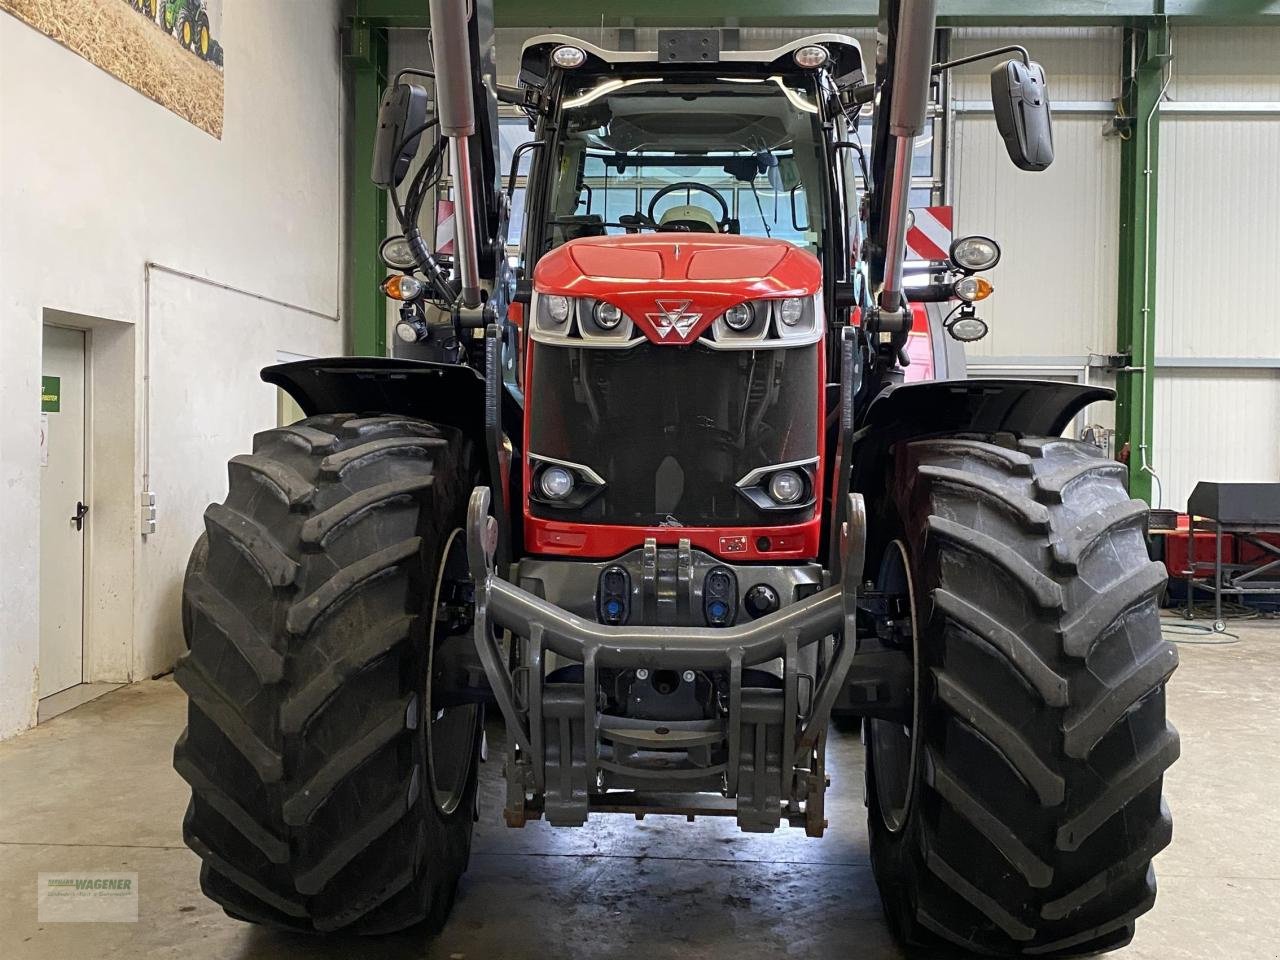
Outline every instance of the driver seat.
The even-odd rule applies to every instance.
[[[719,224],[714,215],[706,208],[693,204],[686,204],[672,207],[665,211],[658,220],[659,226],[683,228],[691,232],[714,233],[720,233]]]

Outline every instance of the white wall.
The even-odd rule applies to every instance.
[[[997,290],[981,311],[992,327],[990,335],[967,349],[971,357],[1074,356],[1114,350],[1117,303],[1119,142],[1101,138],[1103,115],[1060,112],[1054,116],[1055,162],[1048,170],[1036,173],[1019,170],[1009,161],[991,111],[957,112],[952,164],[955,223],[958,234],[981,233],[996,237],[1004,252],[1001,263],[989,273]],[[1118,95],[1120,36],[1118,29],[1064,29],[1011,31],[957,30],[953,35],[952,56],[960,57],[1008,43],[1023,43],[1045,68],[1053,101],[1105,101]],[[990,61],[983,61],[955,72],[952,96],[961,103],[990,103]]]
[[[1187,28],[1174,30],[1170,103],[1161,120],[1156,316],[1157,356],[1206,364],[1201,370],[1159,366],[1156,379],[1154,461],[1164,487],[1164,506],[1184,510],[1188,495],[1198,480],[1280,481],[1280,302],[1275,287],[1280,256],[1280,180],[1275,173],[1280,140],[1280,28]],[[1205,102],[1224,104],[1213,112],[1179,113],[1177,106]],[[1232,107],[1261,101],[1273,104],[1267,113],[1243,115]],[[1269,368],[1214,367],[1219,359],[1269,363]]]
[[[106,381],[123,368],[134,385],[132,402],[114,407],[110,414],[135,421],[114,446],[93,445],[94,494],[110,501],[116,523],[92,543],[93,564],[101,567],[86,654],[91,679],[133,680],[169,668],[181,645],[176,618],[177,584],[205,504],[225,492],[225,457],[249,447],[252,432],[275,422],[275,397],[256,375],[281,349],[308,356],[342,353],[342,254],[345,172],[343,140],[346,108],[338,37],[342,0],[281,4],[226,0],[221,36],[227,51],[224,136],[212,138],[9,15],[0,13],[0,410],[0,699],[0,738],[34,723],[37,652],[39,471],[36,393],[40,377],[41,325],[48,308],[63,322],[101,318],[91,337],[104,352],[132,345],[135,372],[97,357],[92,370]],[[152,538],[139,536],[136,503],[142,482],[144,341],[144,263],[154,261],[294,306],[285,306],[154,271],[149,298],[152,349],[151,484],[159,495],[160,527]],[[105,483],[112,475],[129,479],[129,489]]]

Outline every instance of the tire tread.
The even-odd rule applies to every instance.
[[[872,807],[872,861],[895,932],[912,949],[936,951],[943,943],[982,955],[1075,957],[1115,948],[1131,940],[1136,918],[1152,906],[1155,891],[1151,859],[1171,842],[1171,820],[1159,793],[1163,774],[1179,755],[1178,735],[1164,720],[1165,687],[1177,665],[1177,650],[1160,635],[1157,599],[1167,579],[1163,565],[1149,561],[1143,540],[1146,505],[1128,497],[1122,483],[1126,469],[1087,444],[1055,437],[998,442],[959,436],[906,442],[897,446],[895,478],[885,507],[899,519],[923,608],[917,611],[924,729],[920,779],[905,831],[892,835]],[[877,791],[874,748],[869,760],[870,790]]]

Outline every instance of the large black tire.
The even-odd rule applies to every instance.
[[[868,722],[868,793],[872,862],[890,924],[911,955],[934,957],[961,949],[968,955],[1070,957],[1113,949],[1132,939],[1136,917],[1152,907],[1156,887],[1150,860],[1171,840],[1171,820],[1161,797],[1163,773],[1179,754],[1178,736],[1165,719],[1165,683],[1177,664],[1176,648],[1161,637],[1158,603],[1166,578],[1163,566],[1150,562],[1144,539],[1145,504],[1128,498],[1122,480],[1125,468],[1086,444],[1060,439],[1027,439],[1006,445],[967,439],[935,439],[899,445],[882,520],[900,540],[884,551],[883,572],[911,571],[918,706],[911,726]]]
[[[210,540],[206,531],[198,538],[189,558],[183,579],[181,605],[181,623],[184,641],[187,649],[190,649],[195,612],[190,598],[192,584],[195,578],[202,575],[207,567]]]
[[[188,726],[175,747],[174,766],[193,790],[183,828],[185,841],[201,858],[203,891],[234,917],[304,931],[390,932],[422,921],[443,924],[469,856],[481,728],[480,707],[432,708],[428,678],[433,644],[466,629],[465,548],[460,533],[472,477],[470,448],[456,432],[403,417],[317,416],[255,436],[254,453],[230,461],[228,499],[207,509],[208,556],[185,590],[192,611],[191,650],[179,660],[174,677],[189,696]]]

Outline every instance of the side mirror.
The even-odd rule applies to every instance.
[[[991,93],[998,130],[1005,141],[1007,151],[1014,164],[1023,170],[1038,171],[1046,169],[1053,162],[1054,152],[1050,108],[1043,68],[1035,61],[1028,64],[1019,59],[1012,59],[999,64],[991,73]]]
[[[417,152],[423,130],[427,121],[430,98],[425,88],[419,85],[400,83],[389,88],[385,93],[379,107],[378,123],[370,175],[374,184],[383,189],[400,186]]]

